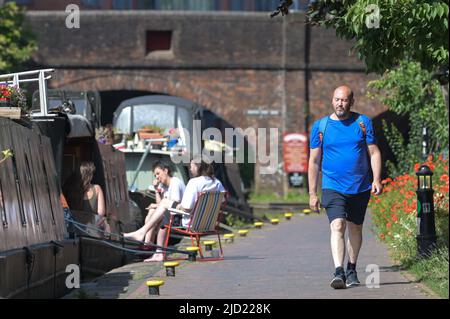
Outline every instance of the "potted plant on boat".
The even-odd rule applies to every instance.
[[[155,125],[147,125],[142,127],[138,130],[138,134],[140,139],[159,139],[164,138],[163,131],[165,130],[160,127]]]
[[[4,84],[0,84],[0,116],[4,116],[12,118],[20,118],[22,109],[26,109],[26,98],[22,91],[16,86],[9,86]]]

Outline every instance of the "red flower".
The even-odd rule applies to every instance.
[[[385,238],[385,235],[382,233],[380,234],[379,235],[382,240],[386,239]]]
[[[443,174],[440,179],[440,181],[444,182],[448,182],[449,180],[449,176],[447,174]]]
[[[414,170],[416,173],[419,169],[421,165],[418,163],[417,162],[414,166]]]
[[[388,229],[392,227],[392,225],[389,221],[386,225],[386,226]]]
[[[391,216],[393,221],[396,222],[398,221],[398,216],[395,214],[394,214]]]

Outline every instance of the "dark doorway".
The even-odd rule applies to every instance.
[[[385,166],[386,160],[388,160],[396,164],[397,162],[387,140],[382,124],[383,120],[389,125],[394,124],[402,135],[406,143],[409,139],[409,120],[408,115],[399,115],[393,112],[388,110],[380,114],[372,119],[374,130],[375,135],[377,139],[377,142],[381,152],[383,165],[383,171],[382,178],[387,178],[387,171]]]

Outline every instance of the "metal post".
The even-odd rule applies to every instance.
[[[423,127],[422,136],[423,137],[422,142],[422,158],[425,162],[427,160],[428,154],[428,139],[427,128],[425,127]]]
[[[416,174],[418,177],[417,201],[418,206],[417,211],[418,212],[417,221],[418,233],[416,238],[418,246],[418,256],[422,258],[429,257],[432,252],[436,247],[436,240],[435,221],[434,210],[432,182],[432,177],[433,173],[428,166],[422,165]]]

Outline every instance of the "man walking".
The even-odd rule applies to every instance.
[[[375,139],[371,120],[366,116],[350,111],[354,103],[353,93],[349,87],[341,86],[334,91],[332,102],[334,113],[315,122],[312,128],[310,140],[309,178],[310,208],[318,212],[321,206],[325,208],[330,223],[331,235],[331,248],[335,269],[334,276],[330,284],[333,288],[338,289],[355,286],[360,283],[357,276],[356,265],[362,242],[362,228],[371,190],[376,196],[382,193],[381,175],[381,155]],[[320,169],[322,169],[322,197],[320,202],[317,193],[318,178]],[[345,243],[345,231],[348,227],[348,239],[347,243],[348,259],[347,268],[344,273]]]

